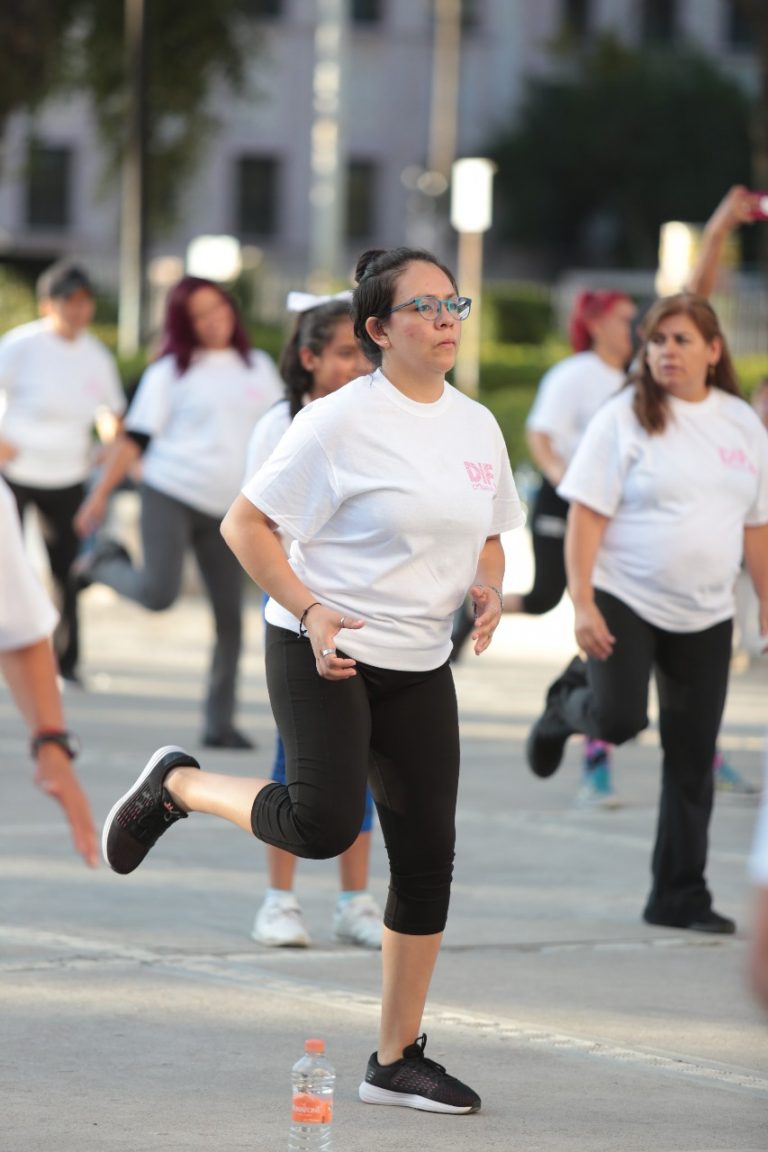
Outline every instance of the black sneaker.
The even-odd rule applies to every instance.
[[[586,665],[579,657],[575,657],[560,677],[552,683],[547,692],[545,710],[530,730],[526,745],[526,755],[529,766],[535,775],[542,778],[550,777],[560,766],[567,741],[574,731],[567,723],[562,713],[560,702],[564,689],[586,686]]]
[[[102,852],[106,862],[116,873],[129,874],[139,865],[162,834],[176,821],[187,817],[187,813],[176,805],[163,785],[167,775],[175,767],[200,767],[197,761],[180,747],[166,745],[155,752],[134,784],[115,804],[106,819],[102,835]]]
[[[470,1088],[447,1073],[444,1067],[423,1055],[427,1037],[423,1035],[403,1050],[403,1058],[388,1065],[380,1065],[375,1051],[369,1058],[365,1079],[359,1087],[359,1097],[364,1103],[401,1106],[438,1113],[461,1114],[477,1112],[481,1106],[480,1097]]]
[[[736,924],[734,920],[718,913],[713,909],[690,916],[677,916],[667,917],[659,916],[646,909],[642,916],[645,922],[653,925],[666,927],[677,928],[704,933],[722,935],[730,935],[736,933]]]

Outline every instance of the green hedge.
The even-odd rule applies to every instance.
[[[552,332],[554,325],[551,290],[543,285],[521,283],[502,287],[487,287],[483,293],[483,314],[487,319],[486,330],[490,339],[502,344],[540,344],[545,342]]]

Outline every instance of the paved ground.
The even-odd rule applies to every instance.
[[[578,782],[578,747],[573,741],[563,770],[549,782],[536,781],[523,766],[522,743],[549,681],[571,652],[566,608],[544,621],[504,620],[494,649],[479,661],[470,655],[457,667],[464,749],[456,880],[450,921],[425,1021],[430,1054],[472,1083],[483,1096],[483,1110],[474,1117],[452,1118],[360,1105],[355,1091],[376,1034],[379,957],[335,943],[330,928],[337,871],[332,863],[302,863],[298,886],[315,946],[306,952],[269,951],[251,943],[248,933],[264,884],[263,851],[244,834],[204,817],[174,829],[145,866],[129,879],[88,871],[74,858],[55,809],[31,787],[23,733],[6,697],[0,694],[0,1152],[185,1152],[214,1149],[264,1152],[287,1147],[289,1072],[307,1034],[324,1035],[339,1074],[333,1149],[580,1150],[681,1152],[768,1149],[768,1022],[751,1000],[743,979],[750,905],[744,865],[755,814],[754,804],[720,797],[712,831],[710,876],[720,910],[735,915],[742,930],[735,939],[710,939],[641,924],[657,798],[658,753],[654,731],[617,755],[617,779],[626,806],[612,813],[577,810],[571,802]],[[94,588],[84,600],[87,691],[67,693],[69,720],[85,741],[80,765],[99,822],[156,745],[175,741],[196,750],[209,625],[205,609],[194,597],[155,618]],[[734,677],[722,742],[735,767],[759,782],[768,709],[768,667],[761,661]],[[245,774],[268,772],[273,731],[261,674],[260,625],[255,605],[249,613],[249,654],[244,667],[242,725],[261,742],[256,754],[218,753],[206,757],[207,766]],[[371,888],[384,899],[385,858],[377,840]]]

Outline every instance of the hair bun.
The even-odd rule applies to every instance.
[[[381,256],[385,254],[386,249],[371,249],[364,252],[358,259],[355,269],[355,281],[359,284],[365,276],[372,273],[371,265]]]

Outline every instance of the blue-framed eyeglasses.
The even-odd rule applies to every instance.
[[[441,314],[443,307],[452,319],[464,320],[470,315],[472,300],[467,297],[461,297],[446,299],[440,299],[434,296],[424,296],[413,298],[390,309],[388,315],[413,305],[421,316],[430,321],[436,320]]]

